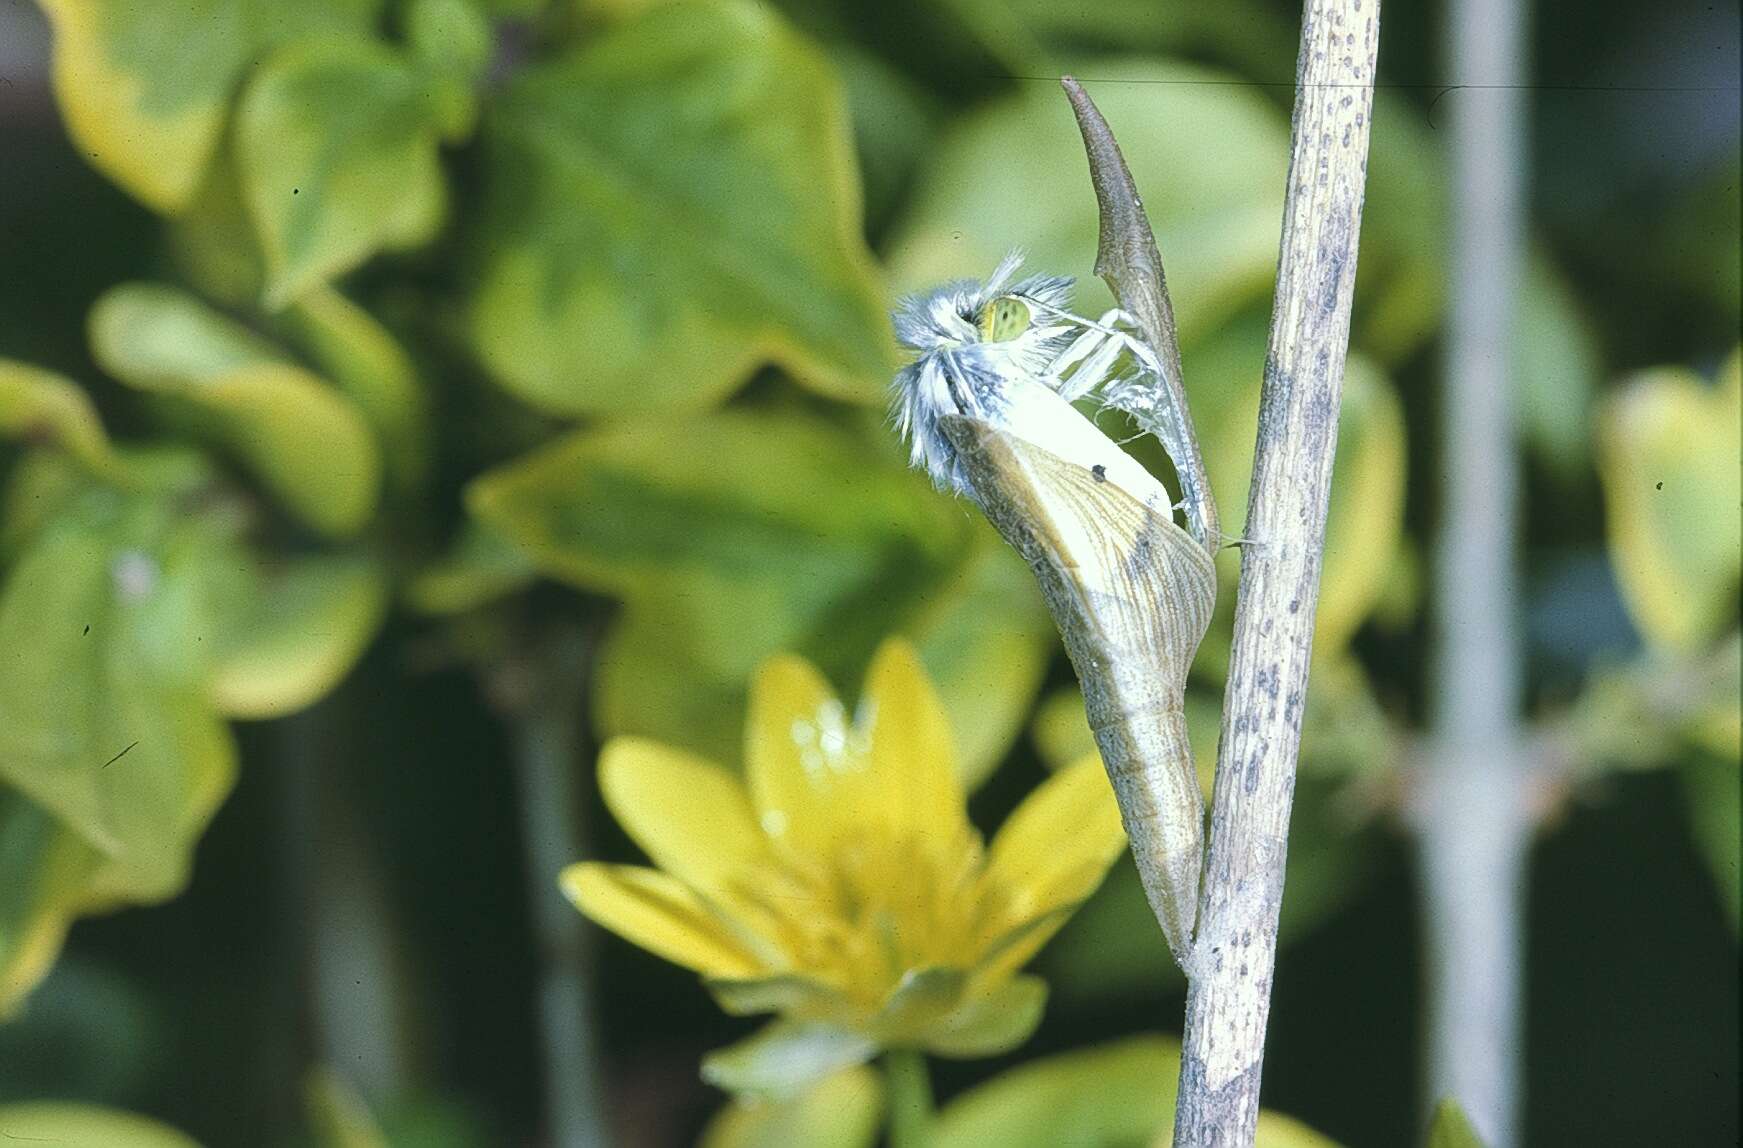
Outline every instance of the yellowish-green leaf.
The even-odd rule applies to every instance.
[[[1445,298],[1446,175],[1444,135],[1425,122],[1419,103],[1382,90],[1375,93],[1371,114],[1372,139],[1358,263],[1360,267],[1353,316],[1355,345],[1387,367],[1396,365],[1423,345],[1436,329]]]
[[[378,250],[416,247],[434,236],[445,212],[446,190],[437,155],[441,109],[434,96],[440,89],[388,48],[362,40],[313,42],[288,47],[272,57],[248,86],[238,112],[237,157],[244,197],[259,236],[267,267],[266,304],[277,309],[362,263]]]
[[[94,303],[88,322],[93,356],[104,369],[128,384],[146,390],[165,391],[211,382],[244,367],[285,360],[276,348],[244,326],[218,313],[196,298],[176,288],[148,283],[130,283],[111,288]]]
[[[0,1019],[7,1018],[50,969],[61,947],[69,924],[90,900],[90,879],[100,859],[96,851],[44,809],[16,791],[0,785]]]
[[[960,1096],[939,1115],[935,1148],[976,1148],[995,1144],[1003,1148],[1122,1148],[1168,1141],[1174,1115],[1174,1096],[1179,1067],[1178,1043],[1162,1037],[1139,1036],[1089,1049],[1044,1058],[1012,1069]],[[1256,1148],[1335,1148],[1333,1142],[1291,1119],[1263,1111],[1259,1121]]]
[[[380,483],[381,455],[365,418],[354,403],[307,370],[286,361],[272,345],[174,288],[134,283],[109,290],[94,306],[90,320],[93,354],[107,371],[130,385],[181,400],[196,417],[198,428],[223,444],[248,467],[299,517],[316,529],[335,536],[356,532],[374,511]]]
[[[474,514],[542,571],[586,589],[619,595],[627,602],[603,654],[598,699],[600,726],[608,734],[635,733],[693,749],[719,761],[739,760],[746,684],[761,661],[783,649],[809,656],[851,695],[879,641],[897,632],[915,639],[945,701],[959,745],[962,779],[972,786],[996,764],[1018,730],[1056,640],[1027,571],[987,529],[902,467],[882,429],[861,433],[792,412],[731,412],[578,434],[476,482],[469,497]]]
[[[185,206],[199,185],[219,140],[231,93],[250,64],[273,46],[313,36],[359,37],[368,34],[381,6],[378,0],[72,0],[42,0],[54,29],[53,85],[68,130],[95,166],[153,209],[171,213]]]
[[[1723,915],[1734,932],[1743,929],[1743,775],[1737,758],[1694,752],[1681,763],[1680,774],[1693,837],[1707,863],[1719,895]]]
[[[409,48],[435,86],[436,116],[444,139],[456,142],[468,137],[477,123],[478,102],[473,90],[489,63],[493,45],[492,32],[486,11],[474,0],[411,0],[403,16],[404,32]]]
[[[1485,1143],[1472,1126],[1457,1101],[1450,1097],[1442,1099],[1436,1107],[1429,1132],[1427,1148],[1486,1148]]]
[[[883,1079],[877,1072],[860,1065],[833,1073],[794,1096],[779,1100],[749,1096],[737,1097],[711,1120],[700,1141],[702,1148],[872,1148],[882,1120],[884,1103]]]
[[[476,518],[468,518],[462,525],[460,534],[446,553],[417,574],[405,591],[407,601],[414,609],[431,614],[459,614],[526,586],[537,577],[537,570],[523,552]]]
[[[954,1058],[980,1058],[1001,1055],[1017,1048],[1030,1038],[1042,1020],[1048,995],[1047,983],[1037,976],[1019,975],[1003,982],[993,989],[970,997],[940,1024],[929,1025],[924,1040],[927,1050],[939,1056]]]
[[[1577,477],[1586,464],[1590,446],[1590,411],[1601,368],[1596,341],[1566,280],[1545,255],[1538,251],[1527,263],[1514,318],[1512,375],[1522,436],[1562,477]]]
[[[228,716],[249,719],[277,717],[300,710],[322,697],[352,668],[377,631],[387,608],[389,586],[385,572],[374,559],[341,556],[303,559],[282,568],[258,572],[250,569],[243,578],[232,580],[233,595],[220,607],[222,620],[214,637],[209,688],[213,703]]]
[[[1158,959],[1152,928],[1154,919],[1131,861],[1121,858],[1097,892],[1074,915],[1040,957],[1039,972],[1049,980],[1062,1012],[1087,1003],[1101,1004],[1181,985],[1181,973],[1172,962]],[[1297,785],[1286,881],[1291,894],[1284,899],[1279,943],[1287,947],[1360,891],[1374,856],[1374,841],[1352,818],[1342,778],[1325,778],[1309,772],[1306,759]],[[1201,691],[1192,690],[1187,696],[1195,755],[1199,758],[1201,785],[1211,780],[1204,767],[1214,763],[1218,705]],[[1193,723],[1194,709],[1208,719]]]
[[[429,467],[431,449],[428,404],[411,357],[389,331],[368,312],[329,287],[313,289],[282,315],[286,334],[332,382],[359,406],[381,441],[388,476],[397,491],[409,492],[421,482]]]
[[[1639,374],[1602,407],[1599,431],[1599,470],[1606,494],[1610,552],[1631,615],[1649,643],[1685,653],[1702,647],[1721,634],[1736,617],[1740,554],[1743,542],[1737,507],[1743,503],[1743,415],[1738,398],[1743,359],[1734,354],[1713,386],[1689,372],[1666,368]]]
[[[1026,719],[1059,640],[1029,570],[1015,552],[976,522],[976,545],[963,563],[932,594],[937,600],[898,628],[914,640],[949,715],[958,751],[958,773],[966,790],[976,788],[1002,761]]]
[[[73,381],[53,372],[11,360],[0,359],[0,436],[35,443],[52,444],[94,471],[106,470],[112,463],[108,439],[87,393]]]
[[[1406,439],[1401,405],[1387,378],[1365,359],[1352,355],[1347,362],[1314,639],[1314,660],[1322,662],[1341,652],[1385,591],[1401,541],[1406,470]],[[1246,506],[1258,408],[1258,379],[1254,377],[1217,425],[1206,458],[1216,496],[1232,529]],[[1219,597],[1218,627],[1204,644],[1204,652],[1226,651],[1228,643],[1216,641],[1215,633],[1226,633],[1232,610],[1236,556],[1229,552],[1219,565],[1226,589]],[[1194,385],[1203,388],[1209,381],[1200,379]]]
[[[305,1101],[320,1148],[390,1148],[389,1142],[360,1095],[333,1069],[324,1066],[311,1070],[305,1082]]]
[[[855,1032],[821,1024],[776,1020],[737,1044],[709,1053],[702,1061],[702,1079],[729,1092],[775,1098],[790,1097],[839,1070],[863,1064],[878,1050],[874,1042]]]
[[[656,6],[615,26],[567,57],[525,70],[492,105],[483,130],[488,144],[488,212],[476,240],[481,266],[470,310],[471,337],[495,378],[527,402],[556,413],[607,413],[705,405],[725,395],[770,360],[825,394],[868,402],[881,399],[895,363],[884,294],[860,232],[860,196],[846,113],[835,76],[818,50],[765,8],[738,0],[683,0]]]
[[[1267,294],[1276,263],[1287,152],[1287,124],[1264,93],[1203,68],[1138,59],[1110,59],[1098,62],[1089,75],[1119,76],[1123,83],[1087,86],[1120,139],[1143,142],[1125,154],[1163,251],[1183,344],[1212,328],[1242,304]],[[895,285],[913,291],[959,277],[984,278],[1013,247],[1028,251],[1030,270],[1079,275],[1078,308],[1095,315],[1113,303],[1103,283],[1087,278],[1097,250],[1098,216],[1080,135],[1068,105],[1053,84],[1022,84],[1015,95],[970,116],[940,141],[890,249]]]
[[[232,148],[224,148],[208,167],[207,176],[185,210],[167,222],[165,233],[167,250],[182,279],[204,297],[230,307],[243,308],[256,306],[263,292],[265,280],[264,258],[243,201]]]
[[[169,1126],[131,1113],[95,1105],[55,1102],[28,1102],[0,1106],[0,1126],[9,1141],[49,1144],[64,1148],[200,1148],[195,1141]]]
[[[234,749],[227,730],[205,701],[203,566],[226,560],[225,526],[182,514],[169,499],[122,499],[108,490],[89,490],[41,530],[9,574],[0,593],[0,777],[60,819],[104,856],[93,881],[96,897],[149,900],[171,895],[185,882],[192,846],[234,779]]]

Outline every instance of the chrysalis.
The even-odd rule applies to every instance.
[[[894,420],[911,445],[912,460],[941,486],[970,498],[1032,566],[1082,684],[1091,726],[1112,783],[1149,902],[1177,959],[1188,971],[1202,860],[1203,803],[1182,709],[1187,671],[1212,617],[1216,578],[1209,545],[1174,522],[1174,502],[1160,482],[1073,406],[1071,400],[1088,396],[1133,412],[1149,430],[1177,417],[1186,434],[1158,434],[1172,456],[1189,442],[1192,458],[1173,458],[1184,483],[1200,482],[1186,500],[1189,525],[1214,540],[1216,521],[1178,389],[1178,357],[1169,341],[1161,350],[1142,328],[1155,326],[1121,309],[1091,321],[1068,311],[1071,280],[1047,275],[1014,281],[1020,259],[1012,255],[985,284],[955,283],[904,301],[894,318],[898,337],[917,357],[894,381]],[[1102,272],[1126,304],[1138,276],[1109,274],[1107,259],[1109,215],[1104,198]],[[1144,282],[1167,305],[1156,259],[1155,283]]]

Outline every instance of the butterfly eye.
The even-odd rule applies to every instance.
[[[985,307],[980,317],[979,325],[983,338],[990,343],[1014,339],[1028,329],[1032,321],[1032,313],[1028,303],[1014,296],[1000,296]]]

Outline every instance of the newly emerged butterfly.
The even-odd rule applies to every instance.
[[[1159,256],[1153,274],[1120,261],[1122,251],[1156,249],[1139,210],[1108,211],[1120,188],[1099,169],[1096,142],[1084,125],[1104,223],[1099,271],[1114,288],[1123,307],[1092,321],[1069,311],[1071,279],[1045,275],[1016,280],[1020,257],[1008,256],[985,283],[958,282],[903,301],[894,319],[898,338],[917,356],[894,383],[894,421],[911,445],[911,460],[938,485],[971,499],[1033,568],[1077,671],[1093,731],[1114,789],[1148,899],[1176,958],[1190,972],[1202,852],[1204,806],[1182,710],[1187,672],[1214,610],[1216,517],[1184,407]],[[1182,478],[1188,531],[1174,520],[1175,504],[1162,484],[1072,404],[1081,397],[1126,410],[1161,439]],[[1115,262],[1110,263],[1110,228],[1129,228],[1134,217],[1144,234],[1115,236]],[[1131,181],[1113,148],[1125,188]]]

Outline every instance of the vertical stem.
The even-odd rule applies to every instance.
[[[891,1148],[929,1148],[933,1141],[935,1116],[933,1097],[928,1070],[923,1053],[909,1049],[893,1049],[885,1052],[884,1063],[888,1091],[891,1128],[890,1138]]]
[[[1443,520],[1436,559],[1433,746],[1419,808],[1429,974],[1429,1100],[1454,1095],[1491,1148],[1510,1148],[1515,1143],[1519,1053],[1520,924],[1528,834],[1522,754],[1515,713],[1521,685],[1514,545],[1518,473],[1509,367],[1511,328],[1524,234],[1521,190],[1523,5],[1517,0],[1458,0],[1451,6],[1450,73],[1477,86],[1451,96],[1452,192],[1448,339],[1444,394]]]
[[[594,1007],[590,982],[591,940],[586,922],[560,894],[556,878],[563,867],[583,857],[582,787],[578,781],[587,758],[583,725],[583,698],[591,641],[580,628],[564,628],[546,638],[528,661],[516,667],[521,673],[518,692],[509,707],[530,904],[539,953],[539,1014],[543,1047],[544,1088],[551,1142],[559,1148],[602,1148],[609,1143],[594,1033]]]
[[[1177,1148],[1245,1148],[1254,1142],[1290,814],[1335,447],[1364,192],[1379,14],[1377,0],[1305,0],[1281,249],[1245,534],[1253,542],[1243,552],[1205,871],[1188,993],[1174,1142]]]
[[[367,835],[359,824],[355,803],[346,799],[343,717],[348,696],[341,690],[303,712],[282,719],[277,726],[285,848],[298,921],[316,1058],[336,1071],[373,1106],[404,1095],[408,1079],[405,987],[398,973],[391,913]]]

